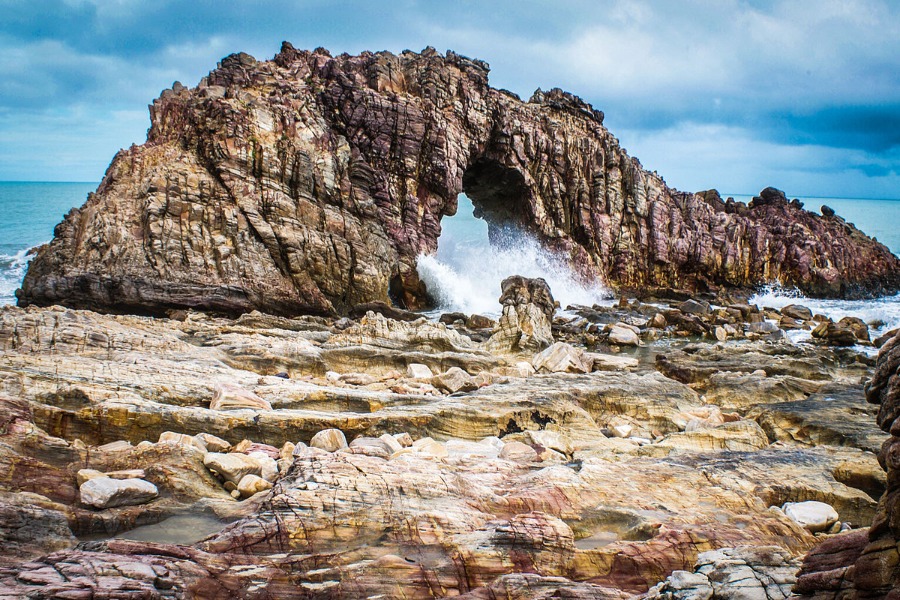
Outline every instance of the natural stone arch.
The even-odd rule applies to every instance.
[[[486,62],[434,51],[331,56],[326,50],[298,51],[286,42],[274,60],[261,62],[243,53],[227,57],[194,89],[176,85],[153,103],[147,143],[118,153],[98,189],[81,209],[72,211],[31,264],[18,298],[21,305],[57,303],[98,310],[161,313],[173,308],[195,308],[236,313],[255,309],[282,314],[343,312],[361,302],[395,300],[414,308],[426,297],[415,268],[418,254],[436,251],[442,217],[455,213],[457,195],[467,187],[486,219],[523,226],[549,247],[567,254],[578,272],[624,288],[666,287],[705,291],[777,281],[819,296],[846,296],[895,291],[900,287],[900,260],[836,216],[816,216],[775,193],[764,194],[754,206],[723,202],[716,192],[694,194],[675,191],[624,151],[603,125],[603,115],[575,96],[558,90],[536,92],[528,102],[488,85]]]

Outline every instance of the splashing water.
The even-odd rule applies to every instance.
[[[870,335],[872,340],[890,330],[900,327],[900,294],[872,299],[860,300],[815,299],[804,296],[798,289],[774,285],[764,287],[749,299],[750,303],[763,307],[771,307],[779,310],[788,305],[795,304],[806,306],[815,314],[823,314],[837,321],[846,316],[852,316],[860,318],[870,326]],[[803,341],[810,338],[809,332],[799,330],[788,332],[793,341]]]
[[[418,272],[441,311],[456,311],[494,315],[500,312],[499,300],[502,280],[515,274],[530,278],[541,277],[547,281],[553,296],[563,308],[571,304],[588,305],[609,303],[612,295],[608,289],[598,284],[584,284],[563,259],[544,248],[533,238],[520,232],[506,234],[501,245],[491,245],[488,240],[487,223],[470,215],[473,207],[468,199],[461,195],[459,199],[459,215],[444,221],[437,254],[418,256]]]
[[[23,249],[13,255],[0,254],[0,305],[7,304],[15,304],[16,300],[15,296],[15,292],[21,283],[28,265],[33,255],[30,253],[32,249]]]

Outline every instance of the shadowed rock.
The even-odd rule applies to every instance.
[[[195,89],[176,84],[153,102],[147,143],[117,153],[98,189],[81,208],[72,210],[33,260],[18,297],[22,306],[59,304],[107,311],[161,314],[169,309],[186,307],[237,313],[255,309],[278,314],[343,312],[361,303],[393,301],[410,309],[424,305],[428,295],[416,272],[417,255],[436,251],[442,217],[456,214],[458,193],[465,191],[497,240],[509,229],[523,230],[566,258],[582,276],[636,289],[651,286],[696,290],[779,282],[818,296],[857,296],[900,289],[900,261],[883,246],[836,217],[821,217],[786,201],[783,192],[768,187],[750,204],[724,202],[714,190],[696,194],[674,191],[627,153],[603,125],[603,114],[576,97],[557,89],[536,92],[528,102],[488,84],[488,64],[449,52],[366,53],[333,57],[325,50],[299,51],[286,42],[272,61],[257,61],[245,54],[229,55]]]

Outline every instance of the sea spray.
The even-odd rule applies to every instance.
[[[837,321],[846,316],[858,317],[868,324],[873,339],[886,332],[900,327],[900,294],[865,300],[852,300],[818,299],[806,297],[798,289],[772,285],[762,288],[749,299],[750,303],[763,307],[770,307],[780,310],[787,305],[796,304],[806,306],[815,314],[822,314]],[[804,341],[810,338],[810,332],[801,330],[788,332],[793,341]]]
[[[472,205],[465,196],[461,196],[458,216],[445,220],[437,254],[418,256],[418,273],[440,311],[459,311],[467,313],[498,314],[500,308],[498,303],[503,279],[512,275],[545,278],[555,299],[564,307],[574,304],[587,305],[609,302],[613,295],[602,285],[583,282],[572,269],[565,259],[544,248],[533,237],[521,232],[505,231],[501,240],[495,239],[493,244],[488,241],[487,223],[470,215]]]
[[[13,255],[9,255],[0,253],[0,305],[7,304],[15,304],[16,300],[15,291],[21,284],[27,268],[28,264],[33,256],[32,249],[24,249],[17,252]]]

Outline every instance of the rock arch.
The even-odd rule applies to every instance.
[[[442,216],[455,214],[457,195],[465,188],[489,221],[522,225],[547,245],[566,253],[584,277],[599,277],[613,285],[644,288],[655,286],[703,290],[779,281],[819,296],[851,296],[900,289],[900,263],[894,255],[838,218],[813,215],[773,192],[753,206],[723,202],[715,192],[692,194],[675,191],[624,151],[603,125],[603,115],[575,96],[558,90],[536,92],[528,102],[488,85],[488,65],[450,52],[367,53],[332,57],[326,50],[299,51],[286,42],[273,60],[260,62],[245,54],[228,55],[195,89],[176,85],[153,102],[147,143],[117,153],[96,193],[57,227],[53,241],[38,252],[19,292],[19,304],[58,304],[109,311],[160,313],[175,307],[237,312],[255,309],[282,314],[341,312],[358,303],[392,298],[414,308],[426,297],[414,267],[418,254],[436,250]]]

